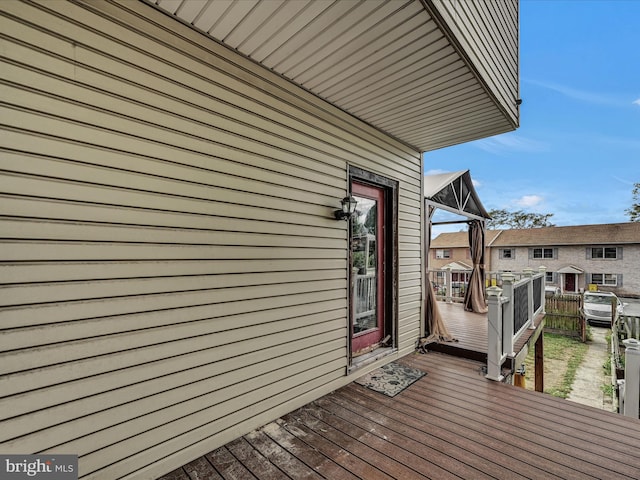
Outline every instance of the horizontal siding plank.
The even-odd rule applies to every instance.
[[[71,417],[53,428],[48,429],[37,434],[15,439],[8,442],[12,451],[31,451],[35,448],[49,449],[66,442],[66,448],[76,448],[77,454],[82,455],[150,429],[156,425],[168,422],[198,411],[204,407],[215,406],[246,391],[249,382],[252,389],[258,389],[268,384],[282,380],[296,373],[313,367],[316,356],[323,363],[335,361],[344,355],[344,342],[339,339],[312,348],[308,351],[296,351],[248,365],[244,362],[236,361],[236,365],[247,365],[232,371],[223,371],[202,381],[194,382],[150,396],[139,399],[133,404],[126,404],[90,414],[88,423],[85,417]],[[218,370],[213,364],[212,369]],[[190,375],[190,371],[183,374]]]
[[[245,410],[236,411],[227,416],[212,420],[217,417],[213,411],[204,411],[194,418],[190,418],[188,422],[183,419],[172,424],[168,424],[158,429],[130,439],[124,444],[117,444],[107,449],[100,450],[84,457],[83,470],[79,470],[81,475],[95,472],[95,475],[88,475],[87,479],[110,478],[117,478],[142,465],[149,465],[161,460],[185,447],[190,447],[197,443],[203,444],[201,451],[206,453],[210,437],[219,432],[223,432],[249,420],[259,425],[266,423],[272,415],[271,411],[283,405],[283,411],[291,411],[289,404],[302,404],[306,398],[315,398],[317,390],[323,388],[329,379],[334,379],[344,374],[344,367],[337,362],[317,367],[314,371],[304,372],[300,375],[314,376],[305,382],[284,388],[279,382],[260,392],[245,394],[251,399],[255,399],[257,394],[266,399],[253,409],[248,420]],[[109,457],[124,458],[121,462],[107,466],[104,459]],[[238,438],[236,432],[244,429],[238,428],[232,431],[230,438]],[[139,451],[144,442],[152,444],[149,448]],[[154,442],[158,437],[169,439],[163,443]],[[62,444],[56,451],[67,452]],[[223,406],[230,409],[234,408],[232,404]],[[296,403],[291,402],[291,398],[297,399]]]
[[[57,282],[52,284],[34,284],[23,286],[7,286],[0,290],[0,306],[13,306],[55,302],[74,301],[101,298],[107,298],[179,292],[226,289],[240,287],[284,284],[287,290],[290,284],[332,280],[341,280],[340,285],[344,282],[345,271],[320,270],[316,271],[303,271],[222,275],[216,275],[179,277],[136,279],[121,279],[106,281]],[[232,291],[228,301],[236,299]],[[319,284],[320,289],[326,289],[323,285]]]
[[[127,350],[140,349],[168,342],[180,341],[184,339],[193,339],[194,344],[205,341],[204,337],[217,334],[226,339],[235,337],[237,332],[233,331],[237,328],[245,328],[234,317],[225,321],[217,318],[160,327],[139,331],[134,331],[103,337],[84,339],[77,341],[38,347],[36,352],[30,349],[24,349],[6,352],[0,369],[0,374],[6,374],[24,370],[33,369],[92,357],[100,355],[108,355]],[[258,322],[251,326],[257,331],[264,331],[264,324]],[[318,284],[318,290],[329,289]],[[310,285],[305,289],[309,290],[314,287]],[[324,283],[330,285],[329,281]],[[269,328],[274,326],[269,324]]]
[[[208,198],[199,198],[188,195],[188,188],[183,196],[175,192],[142,192],[134,190],[109,186],[100,186],[68,182],[61,179],[54,180],[46,178],[28,177],[17,175],[3,175],[0,179],[0,187],[5,194],[18,196],[23,195],[42,199],[51,198],[82,202],[92,201],[99,204],[165,210],[237,218],[251,220],[273,221],[278,223],[307,225],[346,230],[346,226],[337,223],[333,217],[333,211],[339,207],[339,199],[335,200],[331,206],[308,206],[308,212],[304,213],[287,210],[283,203],[281,210],[275,210],[267,206],[276,207],[273,202],[265,203],[266,197],[261,198],[257,204],[248,204],[240,191],[234,195],[241,204],[230,203],[228,196],[222,195],[219,200]],[[20,156],[25,160],[32,160],[30,156]],[[284,203],[296,203],[289,200]],[[259,196],[253,196],[258,200]]]
[[[31,220],[19,220],[3,219],[3,227],[0,237],[9,241],[28,238],[32,241],[97,242],[128,243],[148,243],[174,245],[205,246],[219,245],[256,246],[268,248],[279,247],[302,248],[325,248],[329,250],[339,250],[345,247],[345,239],[300,236],[291,234],[272,234],[220,231],[212,221],[207,228],[197,229],[181,229],[161,227],[119,226],[108,224]]]
[[[295,329],[285,335],[277,333],[267,336],[269,344],[265,346],[265,339],[259,337],[249,338],[241,344],[231,343],[213,346],[207,349],[188,351],[182,355],[159,359],[151,364],[142,364],[93,376],[22,393],[13,396],[0,398],[1,414],[5,419],[33,414],[43,422],[59,423],[55,419],[74,415],[76,401],[78,406],[78,415],[118,405],[197,381],[227,370],[231,371],[244,363],[251,364],[263,358],[263,350],[279,355],[286,351],[308,348],[311,344],[321,344],[337,339],[345,340],[346,325],[342,322],[325,322],[326,319],[338,318],[344,309],[340,312],[328,312],[309,317],[304,337]],[[35,411],[52,409],[50,419],[43,418]],[[318,320],[319,328],[310,325],[314,318]],[[239,362],[240,357],[245,361]]]
[[[4,261],[82,261],[105,260],[139,260],[174,259],[179,260],[194,259],[226,259],[233,258],[238,260],[251,259],[281,258],[285,259],[298,258],[328,258],[345,258],[347,253],[342,250],[327,250],[316,248],[292,247],[273,247],[266,249],[261,246],[205,245],[167,245],[147,243],[143,244],[120,244],[104,242],[95,242],[91,244],[79,242],[43,242],[39,241],[23,242],[2,241],[0,245],[3,252]]]
[[[174,391],[179,392],[182,387],[199,382],[210,382],[226,372],[230,372],[240,367],[251,368],[269,360],[272,361],[283,356],[325,349],[331,350],[340,346],[347,348],[340,332],[328,331],[318,335],[302,337],[288,343],[274,345],[264,348],[258,348],[258,339],[248,340],[257,347],[237,356],[237,348],[233,346],[221,346],[216,349],[216,358],[212,361],[212,354],[207,354],[206,363],[195,364],[191,361],[192,368],[170,372],[165,375],[130,385],[123,385],[115,390],[107,390],[96,394],[78,398],[56,396],[56,401],[67,400],[66,403],[52,404],[46,408],[36,411],[29,411],[23,407],[23,413],[5,421],[6,428],[0,432],[1,442],[16,439],[14,447],[19,450],[21,442],[30,442],[29,433],[55,427],[60,432],[67,431],[68,422],[75,421],[74,434],[68,438],[77,438],[100,429],[100,419],[105,422],[103,426],[119,423],[129,416],[127,408],[132,406],[132,401],[153,398],[158,394]],[[85,424],[80,419],[88,415],[93,415],[92,423]],[[31,393],[18,396],[30,402]],[[100,404],[100,409],[96,411],[96,404]],[[189,355],[194,357],[197,353]]]
[[[135,278],[195,276],[201,275],[256,274],[274,272],[286,272],[297,271],[301,272],[325,270],[342,270],[346,279],[346,268],[344,259],[305,259],[302,263],[297,259],[274,259],[236,261],[232,259],[219,260],[169,261],[156,261],[156,260],[128,262],[20,263],[0,263],[0,284],[9,284],[82,281],[120,279],[131,277],[132,268],[135,268]]]
[[[150,295],[142,297],[124,298],[116,298],[106,302],[102,299],[92,301],[57,303],[34,306],[27,308],[8,308],[0,309],[0,323],[7,328],[35,325],[45,325],[54,323],[117,316],[144,312],[152,314],[161,315],[164,310],[177,309],[194,306],[205,306],[232,310],[239,305],[238,310],[242,311],[242,308],[258,310],[270,308],[277,308],[290,305],[312,304],[319,302],[342,299],[345,303],[346,285],[345,279],[345,290],[313,291],[301,294],[289,294],[278,296],[266,296],[262,295],[257,298],[246,298],[241,291],[235,292],[240,296],[230,302],[226,297],[216,298],[211,291],[188,293],[174,293],[170,295]],[[174,313],[179,319],[181,311]]]
[[[315,196],[308,192],[244,179],[226,178],[222,175],[211,173],[210,179],[226,186],[203,182],[209,177],[205,172],[193,173],[193,179],[189,181],[151,175],[133,174],[129,172],[70,163],[65,161],[56,162],[31,156],[28,162],[18,155],[3,155],[0,159],[0,168],[6,171],[19,174],[44,176],[66,182],[73,182],[142,191],[218,201],[243,205],[261,205],[280,210],[311,214],[326,213],[326,207],[337,200],[323,196]],[[15,111],[7,114],[15,120],[37,123],[45,130],[44,122],[61,131],[52,134],[61,134],[70,128],[51,118],[38,117],[32,118],[22,112]]]
[[[284,229],[291,228],[289,224],[263,220],[249,221],[243,219],[197,213],[164,211],[108,205],[100,205],[60,200],[0,196],[0,216],[13,217],[38,220],[67,220],[75,222],[94,222],[100,224],[159,227],[190,230],[213,230],[228,232],[242,232],[260,234],[283,234]],[[320,237],[330,239],[341,239],[346,242],[346,229],[304,225],[296,225],[295,237]]]
[[[273,385],[294,385],[308,371],[318,367],[336,369],[343,361],[344,349],[334,349],[317,354],[318,362],[313,358],[307,358],[298,362],[289,362],[279,368],[262,373],[258,371],[253,375],[241,381],[243,371],[233,372],[221,375],[219,382],[214,382],[211,387],[223,387],[207,393],[199,393],[197,384],[183,387],[181,391],[168,393],[171,402],[177,402],[156,411],[151,409],[162,407],[165,400],[162,395],[158,395],[158,404],[151,400],[138,402],[133,413],[140,415],[122,423],[116,424],[100,432],[92,432],[83,438],[77,438],[70,432],[74,439],[69,441],[59,438],[52,448],[77,451],[79,455],[89,454],[96,449],[108,448],[115,442],[122,444],[119,448],[124,448],[133,435],[143,435],[153,429],[164,430],[169,439],[177,433],[194,426],[189,417],[200,417],[197,421],[202,421],[202,415],[216,411],[217,419],[243,408],[250,408],[260,397],[261,391],[267,394],[275,392]],[[163,426],[172,422],[175,431],[171,432]],[[185,396],[193,392],[193,397]],[[229,384],[230,380],[238,383]],[[257,393],[251,396],[252,391]]]
[[[343,319],[335,320],[333,324],[329,322],[300,326],[297,318],[270,323],[267,328],[257,329],[253,326],[227,331],[223,337],[216,334],[203,335],[197,338],[188,338],[150,346],[134,351],[124,351],[100,357],[87,358],[80,361],[54,365],[34,370],[29,370],[0,377],[0,386],[4,396],[25,392],[35,388],[42,388],[133,366],[157,361],[166,358],[178,356],[195,350],[212,348],[221,344],[242,342],[259,331],[263,334],[263,345],[267,346],[275,333],[289,340],[302,333],[312,335],[320,333],[326,329],[336,329],[344,326]],[[7,362],[11,361],[11,354],[7,354]],[[9,370],[4,365],[3,370]]]
[[[3,330],[1,339],[2,349],[7,351],[71,341],[169,325],[213,319],[232,316],[235,325],[242,325],[251,320],[254,314],[258,312],[263,322],[275,321],[280,319],[306,315],[311,308],[316,312],[324,312],[343,308],[344,301],[340,300],[309,302],[308,294],[297,295],[285,306],[279,306],[278,298],[270,297],[271,304],[265,308],[263,299],[255,299],[239,302],[216,303],[214,310],[211,304],[133,314],[46,324],[45,329],[41,326],[27,326]]]

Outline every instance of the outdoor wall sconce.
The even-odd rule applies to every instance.
[[[334,211],[334,215],[337,220],[346,220],[348,221],[355,212],[356,208],[357,202],[352,196],[347,196],[341,200],[342,208]]]

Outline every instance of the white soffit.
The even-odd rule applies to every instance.
[[[151,0],[161,9],[342,109],[421,151],[426,151],[510,131],[516,128],[458,53],[420,0]]]

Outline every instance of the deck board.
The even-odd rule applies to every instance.
[[[487,314],[476,313],[465,311],[462,303],[454,303],[438,302],[437,305],[444,322],[449,332],[456,340],[455,342],[443,342],[439,344],[433,344],[429,345],[428,349],[456,355],[480,361],[486,361],[486,356],[488,348],[488,341],[487,337],[488,325],[488,319]]]
[[[203,475],[182,476],[180,471],[175,471],[162,479],[211,478],[370,479],[486,479],[635,479],[640,478],[640,422],[612,413],[486,379],[479,362],[434,352],[404,356],[401,362],[428,373],[393,399],[352,383],[301,408],[183,467],[183,474],[199,470]],[[213,473],[206,477],[209,467]]]

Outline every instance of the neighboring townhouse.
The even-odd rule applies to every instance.
[[[458,232],[443,233],[431,240],[428,263],[429,270],[440,270],[444,267],[449,266],[454,270],[458,267],[467,265],[470,270],[472,267],[472,262],[470,256],[469,239],[469,235],[467,231],[462,231]],[[491,270],[491,266],[490,245],[501,232],[493,229],[485,231],[485,265],[486,271]]]
[[[562,292],[572,293],[584,291],[590,287],[605,291],[611,291],[619,295],[640,295],[640,222],[570,226],[504,230],[490,244],[492,271],[521,271],[525,268],[538,269],[541,265],[547,268],[547,283],[559,287]]]
[[[591,288],[613,292],[619,295],[640,296],[640,222],[625,223],[500,230],[487,231],[486,254],[486,272],[520,272],[527,268],[538,269],[541,265],[547,268],[547,284],[558,286],[564,293],[576,293]],[[468,246],[464,247],[466,232],[443,233],[431,242],[430,269],[442,268],[448,262],[468,259]],[[438,257],[449,256],[446,260]]]
[[[3,454],[56,453],[78,454],[80,479],[155,478],[344,385],[377,367],[411,353],[424,332],[425,264],[424,152],[514,130],[519,123],[518,0],[453,2],[443,0],[369,1],[135,1],[4,1],[0,2],[2,98],[0,260],[0,450]],[[334,214],[351,195],[359,202],[351,223]]]

